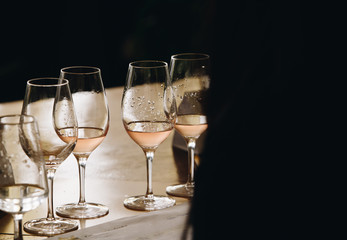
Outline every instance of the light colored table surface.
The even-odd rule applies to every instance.
[[[102,144],[92,153],[88,161],[86,171],[86,200],[89,202],[94,202],[103,204],[109,207],[110,213],[104,217],[90,220],[80,221],[80,229],[89,227],[108,222],[121,218],[144,214],[149,212],[134,211],[126,209],[123,205],[123,200],[128,196],[144,194],[146,189],[146,166],[144,154],[140,147],[133,142],[127,134],[121,121],[120,110],[121,99],[123,87],[106,89],[111,119],[109,132]],[[156,152],[153,165],[153,184],[154,194],[165,194],[165,189],[168,185],[185,182],[187,174],[187,156],[185,152],[172,147],[173,133],[161,144]],[[70,155],[57,170],[54,182],[54,203],[55,207],[66,203],[77,202],[79,197],[78,168],[77,163],[74,157]],[[0,115],[15,114],[20,113],[22,105],[22,101],[15,101],[17,102],[0,103]],[[0,239],[4,239],[13,233],[13,227],[11,215],[0,218]],[[45,217],[47,209],[47,204],[45,203],[38,208],[25,214],[23,222],[31,219]],[[182,198],[176,198],[176,206],[186,202],[189,200]],[[25,239],[41,239],[36,237],[32,238],[30,235],[25,233]]]

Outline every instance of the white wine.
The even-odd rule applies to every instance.
[[[155,149],[168,137],[171,132],[173,128],[172,124],[167,122],[156,122],[142,121],[137,122],[130,122],[129,124],[125,124],[125,127],[129,135],[141,148],[148,149]]]
[[[32,210],[38,207],[44,200],[47,196],[47,191],[35,185],[21,184],[9,186],[4,187],[0,187],[0,209],[6,212],[11,213],[24,213],[28,211]]]
[[[197,138],[206,130],[208,126],[206,116],[202,115],[180,115],[182,116],[177,116],[175,128],[184,138]]]

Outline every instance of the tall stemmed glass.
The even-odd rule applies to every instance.
[[[59,216],[81,219],[97,218],[108,214],[109,210],[106,206],[98,203],[94,203],[86,202],[85,197],[85,170],[87,161],[90,155],[101,143],[104,139],[109,129],[109,113],[107,100],[101,76],[100,68],[83,66],[75,66],[61,69],[60,77],[69,80],[71,91],[75,106],[78,123],[78,138],[76,146],[73,153],[77,160],[79,167],[80,196],[78,203],[72,203],[61,206],[56,209],[56,211]]]
[[[196,53],[185,53],[171,56],[170,73],[173,86],[177,105],[177,118],[175,128],[184,138],[187,142],[188,154],[188,179],[186,183],[167,187],[166,192],[171,195],[181,197],[193,198],[194,190],[194,168],[195,164],[194,159],[194,153],[196,145],[196,141],[199,137],[207,128],[206,107],[207,91],[209,87],[210,79],[210,60],[209,55]]]
[[[55,218],[53,204],[53,181],[56,170],[60,165],[70,154],[74,148],[77,140],[77,122],[72,99],[68,83],[65,79],[61,80],[58,78],[38,78],[27,81],[26,91],[22,108],[22,114],[29,114],[34,116],[38,122],[40,137],[40,143],[46,167],[46,171],[49,184],[48,213],[46,218],[36,219],[29,221],[24,224],[24,231],[38,235],[50,236],[67,232],[74,230],[78,228],[78,222],[69,219]]]
[[[131,197],[124,200],[124,206],[131,209],[138,210],[145,210],[150,211],[170,207],[175,204],[175,200],[166,196],[153,195],[152,182],[152,164],[155,152],[158,146],[167,138],[174,128],[176,109],[174,98],[169,76],[167,63],[159,61],[138,61],[129,64],[128,73],[122,99],[121,107],[123,124],[130,137],[141,147],[145,154],[147,163],[147,190],[145,195]]]
[[[14,221],[14,239],[18,240],[22,240],[22,218],[24,213],[38,207],[48,195],[48,187],[42,154],[39,142],[39,136],[36,122],[34,117],[25,115],[10,115],[0,117],[0,209],[4,211],[12,214]]]

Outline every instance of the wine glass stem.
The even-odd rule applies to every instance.
[[[84,157],[76,156],[78,162],[79,168],[79,178],[80,190],[79,205],[85,205],[85,174],[86,166],[88,158],[89,157]]]
[[[14,224],[14,240],[21,240],[23,239],[22,234],[22,222],[23,214],[13,214]]]
[[[196,139],[194,138],[191,138],[187,139],[188,157],[188,179],[186,185],[188,187],[194,187],[194,173],[195,159],[195,155]]]
[[[147,168],[147,185],[146,198],[148,198],[152,199],[153,197],[152,180],[152,166],[154,155],[154,150],[150,150],[146,149],[147,150],[144,150],[146,156]]]
[[[50,219],[54,219],[53,202],[53,181],[55,174],[56,169],[48,169],[46,170],[47,176],[49,190],[48,201],[48,209],[47,218]]]

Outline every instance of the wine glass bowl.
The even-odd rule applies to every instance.
[[[188,155],[188,181],[184,184],[168,186],[165,191],[170,195],[189,198],[193,197],[194,191],[194,153],[196,145],[196,141],[199,137],[208,127],[206,112],[209,84],[210,86],[210,60],[209,55],[197,53],[185,53],[171,56],[170,74],[177,105],[177,116],[175,126],[176,131],[184,138],[187,144]]]
[[[144,152],[146,157],[147,167],[147,190],[145,195],[130,197],[124,200],[124,206],[130,209],[151,211],[174,206],[175,200],[166,196],[154,195],[152,187],[152,164],[155,152],[158,147],[169,135],[173,131],[176,112],[176,106],[168,72],[167,63],[160,61],[138,61],[129,64],[128,72],[123,94],[121,106],[122,112],[122,119],[125,129],[132,140],[139,145]]]
[[[49,184],[48,210],[47,217],[28,221],[24,225],[24,231],[38,235],[51,236],[75,230],[78,228],[78,222],[68,219],[54,217],[53,196],[53,181],[55,173],[60,165],[70,154],[76,145],[77,137],[77,123],[72,99],[67,79],[51,78],[37,78],[28,81],[22,108],[22,114],[29,114],[34,116],[38,123],[40,136],[40,143],[46,168],[46,172]]]
[[[10,115],[0,117],[0,209],[13,215],[15,225],[14,234],[14,239],[22,239],[22,228],[21,223],[23,214],[38,207],[46,198],[48,194],[48,187],[43,158],[39,142],[39,136],[36,122],[33,116],[23,115]]]
[[[78,124],[78,139],[73,153],[78,163],[79,167],[80,197],[78,203],[71,203],[57,207],[56,211],[59,216],[78,219],[88,219],[101,217],[107,215],[109,211],[107,207],[101,204],[97,203],[86,202],[85,197],[85,170],[88,159],[90,155],[103,141],[107,134],[109,127],[109,112],[106,95],[101,76],[100,68],[84,66],[74,66],[61,69],[60,74],[60,78],[68,79],[75,107]]]

